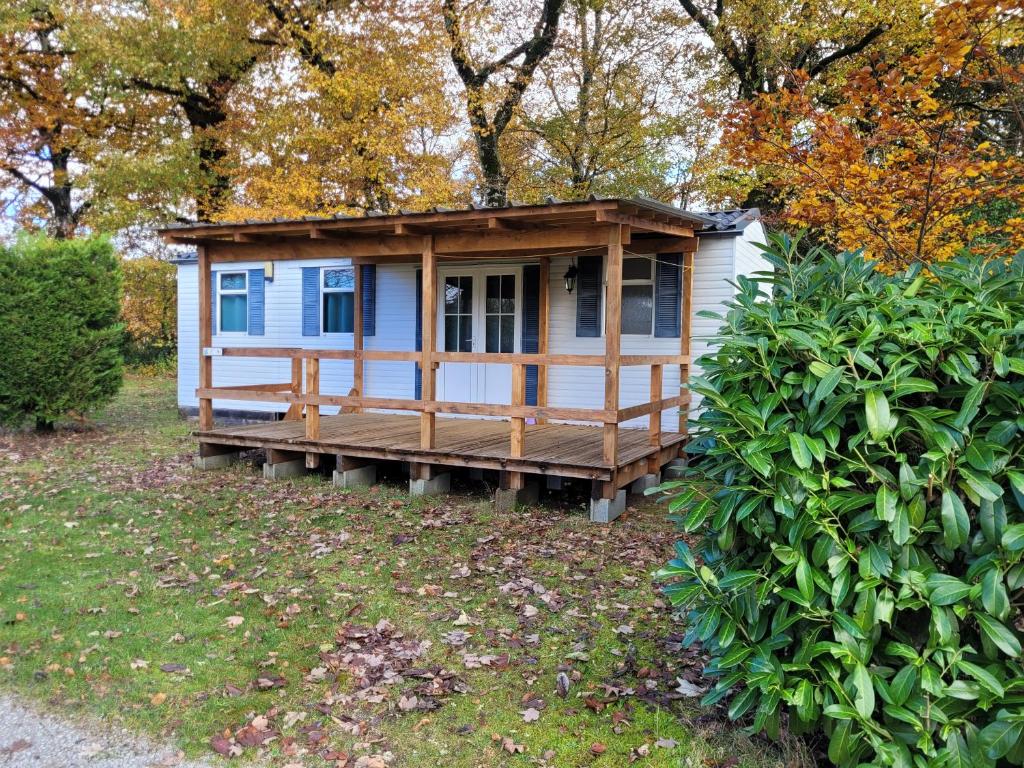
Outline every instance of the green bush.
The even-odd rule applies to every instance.
[[[0,423],[14,428],[33,418],[37,427],[47,428],[66,414],[79,414],[106,403],[117,393],[122,381],[122,329],[119,323],[121,282],[119,264],[108,239],[56,241],[40,238],[25,238],[0,252]]]
[[[673,604],[688,609],[688,643],[700,641],[711,659],[707,672],[717,681],[704,698],[706,705],[729,699],[728,716],[748,719],[755,731],[825,731],[830,761],[839,765],[989,766],[1024,762],[1024,671],[1021,660],[1024,553],[1024,263],[948,263],[894,277],[880,274],[856,254],[834,256],[818,250],[801,260],[792,241],[777,237],[765,253],[776,271],[760,283],[774,291],[770,301],[755,282],[743,279],[724,319],[716,351],[700,360],[704,375],[691,384],[704,398],[687,475],[666,485],[673,516],[685,532],[699,532],[693,551],[683,542],[661,575]]]

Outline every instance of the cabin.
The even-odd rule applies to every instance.
[[[178,260],[179,406],[198,417],[199,467],[220,467],[250,449],[266,451],[265,476],[283,477],[319,467],[334,468],[334,482],[347,487],[374,483],[380,462],[399,462],[408,467],[411,494],[444,492],[455,469],[495,473],[499,508],[531,502],[540,484],[556,489],[569,477],[590,483],[592,520],[611,521],[624,509],[626,488],[638,490],[656,483],[664,467],[681,458],[691,400],[684,386],[716,323],[698,316],[701,310],[719,310],[734,292],[735,278],[769,268],[755,244],[765,239],[756,211],[692,212],[647,199],[593,199],[506,207],[179,225],[160,230],[165,242],[192,247],[193,255]]]

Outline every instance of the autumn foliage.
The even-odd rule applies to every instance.
[[[176,267],[169,262],[149,257],[122,260],[121,269],[123,278],[122,313],[127,345],[128,359],[138,362],[145,362],[172,354],[176,347],[177,298]]]
[[[1021,42],[1022,22],[1007,0],[959,0],[934,10],[928,43],[901,57],[872,59],[852,71],[828,93],[802,75],[794,87],[738,104],[727,119],[725,142],[735,162],[767,182],[783,201],[782,223],[812,228],[841,249],[863,248],[866,255],[896,269],[916,260],[945,261],[962,252],[988,256],[1012,254],[1024,247],[1024,161],[999,138],[1004,124],[1019,133],[1024,124],[1024,67],[1009,54]]]

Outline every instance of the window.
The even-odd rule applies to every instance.
[[[355,281],[353,268],[327,268],[322,271],[322,332],[326,334],[331,333],[352,333],[354,329],[354,293]]]
[[[623,280],[622,293],[621,326],[621,334],[640,335],[651,335],[653,331],[654,300],[653,261],[645,257],[624,259],[622,269]]]
[[[220,332],[226,332],[247,333],[248,303],[247,292],[247,275],[245,272],[219,274],[219,306]]]
[[[515,301],[515,275],[487,275],[486,280],[485,327],[486,344],[484,349],[488,353],[514,353]]]
[[[472,306],[473,277],[469,276],[450,276],[445,278],[444,295],[444,343],[446,352],[472,352],[473,323]]]

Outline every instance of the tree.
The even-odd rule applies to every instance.
[[[53,237],[66,239],[74,235],[96,202],[90,191],[90,170],[99,157],[110,153],[131,136],[136,105],[130,103],[122,90],[103,80],[89,64],[82,13],[76,3],[59,3],[46,0],[17,0],[0,8],[0,169],[15,183],[11,193],[3,201],[4,207],[18,210],[21,222],[32,227],[42,222]]]
[[[559,39],[552,54],[539,66],[535,95],[526,100],[510,130],[506,154],[517,159],[509,184],[518,198],[534,201],[548,194],[573,199],[591,195],[642,195],[669,200],[677,198],[685,169],[693,160],[701,142],[691,129],[704,121],[687,81],[694,75],[679,39],[680,18],[657,0],[567,0]]]
[[[868,49],[905,16],[918,14],[916,3],[878,3],[865,0],[842,0],[835,2],[812,0],[797,3],[785,0],[679,0],[681,7],[710,41],[734,84],[738,98],[749,99],[794,85],[794,76],[801,71],[813,81]]]
[[[121,267],[124,288],[121,305],[121,316],[123,321],[130,359],[137,361],[149,360],[174,353],[177,334],[177,291],[176,268],[172,263],[152,257],[140,257],[122,260]]]
[[[355,7],[314,2],[281,4],[270,0],[264,2],[279,30],[277,55],[259,66],[250,86],[233,101],[234,112],[229,121],[230,164],[239,194],[223,215],[228,218],[310,214],[443,204],[463,195],[455,166],[460,146],[450,138],[456,129],[454,112],[444,88],[442,36],[422,9],[391,0]]]
[[[1020,121],[1024,104],[1024,71],[1006,53],[1019,50],[1023,25],[1009,0],[956,0],[937,8],[929,20],[929,43],[895,59],[877,58],[855,71],[836,91],[836,106],[824,109],[817,102],[806,79],[787,89],[738,105],[728,120],[724,140],[738,166],[756,170],[782,192],[786,201],[781,217],[790,224],[815,228],[841,248],[863,248],[866,255],[897,269],[915,260],[944,261],[963,251],[987,255],[1012,254],[1024,246],[1024,161],[1018,152],[993,140],[990,113],[1005,123]]]
[[[465,88],[466,109],[475,144],[482,177],[482,199],[487,206],[504,206],[507,202],[508,178],[502,163],[500,142],[538,66],[551,52],[555,43],[564,0],[543,0],[539,17],[529,38],[483,64],[478,64],[470,50],[470,28],[472,24],[454,0],[443,0],[443,21],[450,43],[450,54],[457,73]],[[503,83],[494,84],[499,73],[509,75]],[[491,100],[497,104],[491,111]]]
[[[188,194],[184,197],[192,211],[178,210],[178,217],[187,219],[190,212],[201,221],[215,217],[230,200],[232,183],[230,172],[225,166],[227,154],[225,125],[231,112],[231,100],[257,64],[279,45],[273,26],[258,0],[131,0],[114,15],[102,6],[94,8],[93,33],[107,41],[109,76],[154,98],[164,111],[153,109],[155,114],[175,113],[188,140],[190,152],[178,154],[178,171]]]

